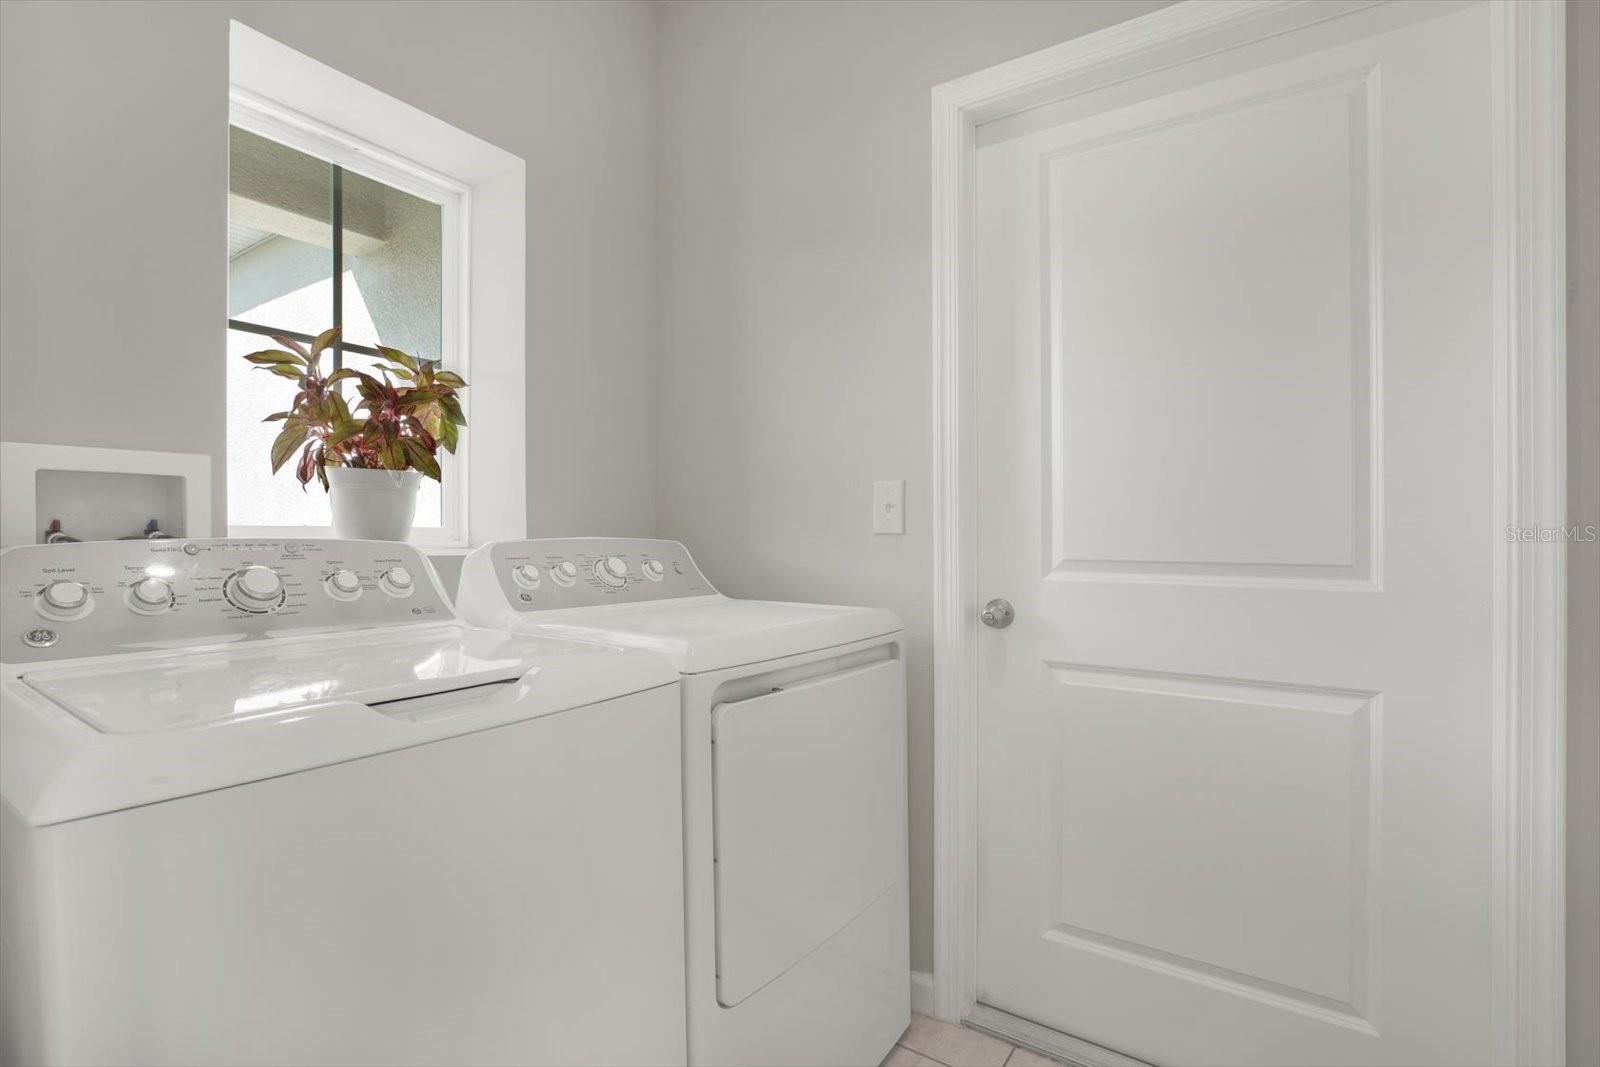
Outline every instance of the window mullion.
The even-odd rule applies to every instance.
[[[286,337],[307,344],[314,342],[317,335],[235,319],[228,319],[228,327],[233,330],[269,337]],[[351,342],[343,342],[343,349],[377,358],[382,354],[374,347]]]
[[[340,329],[340,336],[342,340],[343,312],[342,267],[344,255],[343,250],[343,224],[342,217],[343,167],[333,163],[331,189],[332,246],[333,267],[332,274],[332,304],[333,326]],[[342,343],[336,340],[332,347],[332,363],[334,371],[342,368]]]

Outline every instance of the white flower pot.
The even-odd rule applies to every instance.
[[[423,475],[415,470],[398,471],[328,466],[327,471],[334,533],[337,538],[349,539],[403,541],[408,537],[415,515],[417,495]]]

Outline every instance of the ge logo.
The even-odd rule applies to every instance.
[[[37,628],[29,630],[23,634],[22,639],[24,643],[32,647],[41,648],[49,647],[57,643],[59,639],[59,632],[46,628]]]
[[[533,598],[530,593],[522,593],[518,596],[523,602],[530,603],[532,602]]]

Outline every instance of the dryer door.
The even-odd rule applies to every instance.
[[[841,671],[751,698],[717,705],[713,712],[718,1001],[733,1006],[815,950],[906,876],[906,732],[903,660],[893,659]]]

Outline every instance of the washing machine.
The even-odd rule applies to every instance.
[[[174,540],[22,546],[0,554],[0,963],[4,1062],[16,1064],[682,1063],[685,1046],[678,674],[658,657],[629,649],[468,627],[457,619],[426,561],[406,544],[320,540]]]
[[[463,617],[476,625],[645,650],[664,656],[681,675],[689,1063],[698,1065],[877,1064],[909,1025],[905,649],[902,624],[892,612],[877,609],[739,600],[720,595],[679,542],[659,540],[585,538],[498,543],[475,550],[464,562],[457,602]]]

